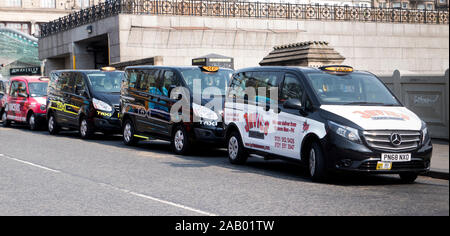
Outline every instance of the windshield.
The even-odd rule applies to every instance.
[[[101,71],[97,72],[90,72],[86,73],[86,74],[91,85],[93,90],[96,92],[111,93],[116,93],[120,92],[123,72],[108,72]]]
[[[226,95],[226,87],[227,87],[232,75],[232,70],[224,70],[222,69],[216,72],[209,72],[203,71],[199,68],[189,68],[187,69],[182,69],[181,72],[186,83],[190,90],[194,92],[200,88],[194,88],[194,81],[196,81],[195,83],[201,85],[201,92],[205,89],[211,87],[215,87],[219,89],[214,92],[214,90],[211,90],[212,94],[211,95]]]
[[[310,73],[306,74],[307,79],[313,88],[322,105],[323,104],[332,105],[362,105],[401,106],[397,100],[384,85],[379,79],[372,75],[359,73],[356,72],[345,75],[334,75],[323,72],[316,73]]]
[[[47,96],[47,89],[48,83],[40,82],[38,83],[29,83],[28,85],[31,98],[32,97],[43,97]]]

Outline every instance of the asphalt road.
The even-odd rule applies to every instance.
[[[248,164],[243,166],[230,165],[225,156],[225,150],[210,149],[201,145],[192,156],[178,156],[171,153],[168,143],[157,141],[144,142],[135,147],[128,147],[123,144],[120,136],[105,137],[98,134],[94,140],[84,141],[79,139],[76,132],[64,132],[57,136],[51,136],[45,131],[33,132],[21,127],[0,128],[0,215],[201,215],[377,215],[449,215],[449,181],[420,176],[415,184],[401,184],[397,176],[368,176],[340,175],[330,183],[324,184],[311,182],[302,168],[283,161],[266,161],[256,158],[250,158]]]

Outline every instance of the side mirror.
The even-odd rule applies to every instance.
[[[286,101],[285,101],[283,105],[284,108],[291,109],[300,110],[304,110],[304,109],[302,105],[300,100],[298,99],[290,99]]]

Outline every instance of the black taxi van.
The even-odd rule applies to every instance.
[[[120,104],[123,140],[126,145],[136,144],[139,140],[158,139],[170,141],[173,151],[178,154],[187,154],[195,142],[204,142],[214,144],[223,144],[224,137],[222,117],[223,113],[223,104],[226,88],[231,78],[233,70],[207,66],[174,67],[152,66],[132,66],[125,69],[125,78],[122,87]],[[209,98],[202,98],[197,101],[193,98],[202,92],[195,89],[212,88],[216,89],[212,95],[220,98],[221,106],[218,112],[203,106],[212,100]],[[187,107],[182,108],[189,116],[187,120],[174,119],[171,113],[172,107],[182,100],[188,102]],[[172,92],[177,89],[186,89],[184,95],[179,94],[174,97]],[[175,116],[178,116],[177,110]]]
[[[389,174],[400,174],[401,179],[406,182],[413,182],[421,172],[429,171],[432,152],[432,146],[426,125],[419,117],[402,105],[390,90],[372,73],[355,70],[347,66],[326,66],[321,68],[291,67],[264,67],[248,68],[236,71],[230,84],[224,110],[228,153],[230,163],[239,164],[245,163],[250,153],[269,158],[279,158],[301,162],[307,166],[312,179],[320,181],[327,179],[329,171],[350,171],[364,173]],[[253,89],[262,88],[277,91],[271,93],[248,93]]]
[[[120,133],[119,108],[120,91],[123,77],[123,72],[110,67],[106,67],[99,70],[62,70],[50,72],[50,82],[48,87],[47,108],[47,114],[48,130],[50,134],[57,134],[62,127],[66,128],[78,130],[81,138],[86,139],[90,138],[97,131],[109,134]]]

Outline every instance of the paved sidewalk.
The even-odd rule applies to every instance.
[[[445,179],[449,180],[449,142],[445,140],[434,139],[432,140],[433,146],[433,153],[431,163],[431,169],[430,173],[427,174],[430,176],[436,178]]]

